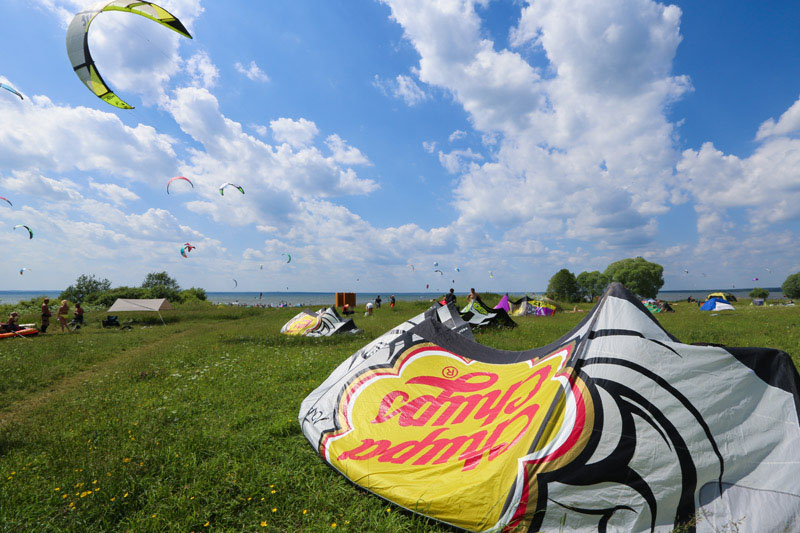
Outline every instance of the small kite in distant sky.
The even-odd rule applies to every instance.
[[[18,225],[14,226],[14,230],[21,227],[26,229],[29,233],[29,239],[32,239],[33,237],[33,231],[28,226],[20,224],[21,225]]]
[[[2,200],[6,202],[11,206],[13,207],[13,205],[10,200],[6,199],[8,198],[2,197],[0,195],[0,200]]]
[[[24,267],[20,269],[19,272],[21,276],[23,275],[24,271],[29,271],[30,269],[26,267]]]
[[[192,186],[190,187],[194,188],[194,186],[192,182],[187,178],[182,176],[178,176],[170,179],[167,184],[167,193],[169,194],[170,189],[170,185],[175,181],[178,180],[182,180],[187,182]]]
[[[24,98],[22,94],[17,91],[17,90],[10,86],[2,83],[0,83],[0,88],[4,89],[12,93],[17,96],[22,100],[24,100]]]
[[[233,187],[243,194],[245,194],[245,193],[244,189],[240,186],[229,182],[227,182],[222,185],[219,188],[220,195],[224,195],[224,189],[227,187]]]

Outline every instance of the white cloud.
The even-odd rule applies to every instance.
[[[404,75],[399,75],[393,80],[382,80],[379,76],[375,75],[373,79],[373,85],[379,89],[388,96],[403,100],[409,106],[414,106],[428,99],[428,95],[411,77]]]
[[[186,69],[193,80],[195,86],[210,89],[214,87],[219,76],[219,71],[206,52],[201,51],[190,57],[186,64]]]
[[[270,81],[269,77],[262,71],[255,61],[251,61],[248,66],[245,67],[242,63],[236,62],[234,66],[236,71],[245,76],[252,81],[265,82]]]
[[[301,118],[296,121],[289,118],[280,118],[270,122],[270,128],[276,141],[287,143],[294,148],[300,148],[308,146],[312,144],[319,131],[315,123],[304,118]]]
[[[466,137],[467,133],[465,131],[461,130],[456,130],[452,132],[448,138],[449,142],[452,143],[458,140],[460,140]]]
[[[433,154],[436,149],[437,145],[438,144],[434,141],[423,141],[422,145],[424,150],[429,154]]]
[[[800,97],[790,108],[782,114],[777,122],[771,118],[761,124],[756,135],[756,140],[762,140],[768,137],[780,135],[785,135],[800,130]]]
[[[333,160],[340,164],[349,165],[371,165],[370,161],[356,148],[348,145],[347,142],[337,135],[333,134],[326,138],[325,143],[331,151],[333,155]]]
[[[482,155],[474,152],[469,148],[466,150],[454,150],[448,153],[441,152],[440,150],[438,154],[440,163],[449,173],[454,174],[461,172],[464,172],[471,168],[474,161],[478,161],[483,159]]]
[[[115,184],[91,182],[89,184],[90,188],[94,189],[102,196],[109,200],[114,204],[119,206],[131,201],[140,200],[139,196],[129,189]]]

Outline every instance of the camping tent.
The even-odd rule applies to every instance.
[[[299,419],[303,433],[322,459],[357,485],[404,508],[460,528],[477,531],[670,531],[682,525],[702,531],[720,531],[732,525],[743,531],[797,531],[800,527],[800,462],[796,451],[800,436],[800,378],[788,354],[777,350],[686,345],[668,333],[628,290],[615,282],[576,327],[548,346],[510,353],[481,345],[443,323],[436,310],[416,318],[383,335],[346,360],[302,402]]]
[[[496,308],[491,310],[483,302],[479,296],[464,307],[461,311],[461,318],[468,323],[472,329],[491,327],[516,327],[517,325],[509,316],[505,310]]]
[[[289,335],[294,335],[314,337],[329,336],[341,333],[349,333],[356,334],[362,331],[355,326],[353,319],[342,319],[334,307],[319,310],[317,313],[313,313],[308,309],[304,310],[290,320],[281,328],[280,332]]]
[[[526,295],[522,298],[510,303],[511,309],[510,315],[515,316],[550,316],[563,309],[554,301],[549,299],[538,299],[531,298]]]
[[[733,294],[729,293],[718,292],[714,292],[707,295],[706,299],[719,298],[725,300],[729,302],[736,302],[737,298]]]
[[[167,299],[128,299],[118,298],[107,312],[157,312],[162,321],[162,324],[166,325],[160,312],[166,310],[173,310],[173,308]]]
[[[714,311],[735,310],[735,308],[727,301],[721,298],[715,298],[710,299],[703,304],[700,308],[700,310],[705,311]]]

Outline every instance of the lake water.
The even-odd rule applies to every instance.
[[[256,306],[254,305],[277,306],[285,303],[291,306],[307,306],[311,307],[332,305],[335,300],[335,293],[319,292],[207,292],[208,300],[214,303],[224,304]],[[45,295],[52,300],[57,299],[61,291],[55,290],[42,290],[40,291],[0,291],[0,304],[11,304]],[[657,295],[659,299],[669,301],[684,301],[690,296],[700,300],[704,299],[710,292],[717,292],[717,289],[682,291],[678,290],[662,291]],[[417,292],[413,293],[394,293],[398,301],[428,301],[443,294],[436,292]],[[357,293],[357,305],[362,305],[369,301],[373,301],[379,293]],[[747,298],[751,289],[740,289],[722,290],[722,292],[730,292],[738,298]],[[767,288],[770,292],[769,298],[780,298],[782,294],[781,288]],[[391,293],[380,293],[384,305],[388,305]],[[522,293],[513,293],[509,294],[513,298],[522,297]]]

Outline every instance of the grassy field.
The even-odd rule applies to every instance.
[[[302,435],[296,418],[301,400],[343,360],[370,340],[424,309],[426,304],[400,303],[396,311],[383,308],[372,318],[354,317],[364,333],[358,336],[320,339],[289,338],[277,332],[298,309],[247,309],[199,305],[182,307],[165,315],[166,327],[155,316],[138,320],[130,330],[104,330],[99,327],[101,312],[87,313],[88,326],[72,334],[51,333],[32,339],[0,340],[0,531],[324,531],[439,531],[441,527],[359,491],[323,463]],[[800,308],[772,307],[754,308],[741,301],[734,313],[701,313],[694,304],[676,304],[677,313],[658,316],[665,328],[684,342],[711,342],[737,346],[762,346],[783,349],[800,363]],[[499,348],[515,350],[542,345],[560,337],[580,320],[582,312],[551,317],[518,319],[519,329],[478,333],[479,342]],[[21,322],[38,321],[29,314]]]

